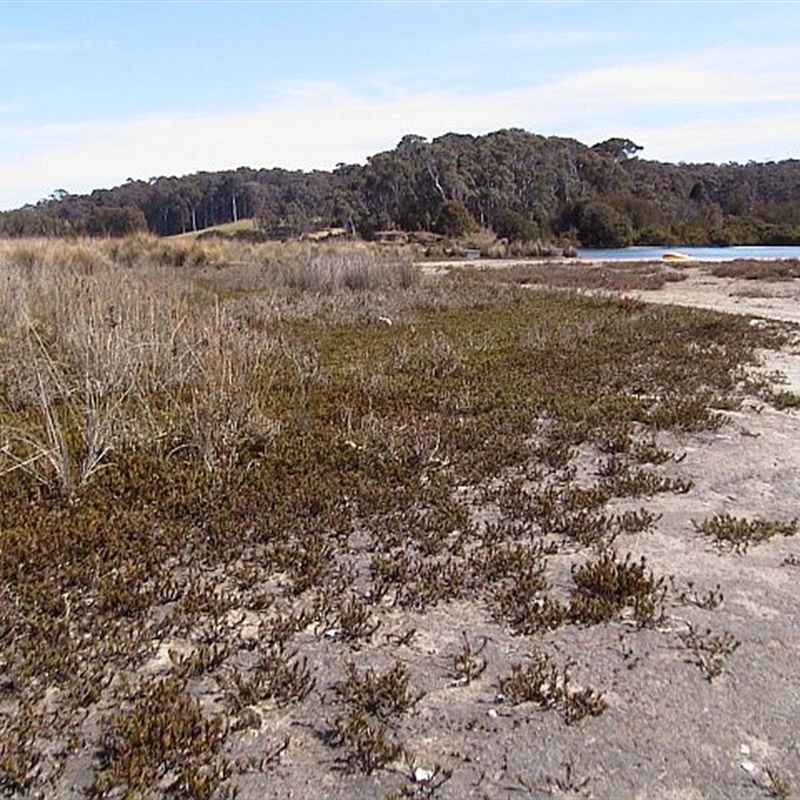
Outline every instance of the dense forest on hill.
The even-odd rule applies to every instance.
[[[519,129],[507,129],[481,136],[449,133],[431,141],[407,134],[393,150],[372,155],[365,165],[340,164],[332,172],[241,168],[235,170],[129,181],[121,186],[76,196],[60,190],[40,203],[0,214],[0,236],[58,235],[120,236],[144,230],[163,236],[192,231],[252,217],[263,237],[285,239],[335,227],[366,239],[383,230],[428,231],[455,238],[482,227],[510,241],[569,241],[587,246],[741,244],[800,244],[800,160],[745,164],[670,164],[638,158],[641,146],[621,137],[589,146],[568,138],[539,136]]]

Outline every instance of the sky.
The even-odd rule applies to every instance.
[[[574,138],[588,145],[619,135],[643,147],[640,158],[674,162],[760,162],[800,157],[800,3],[796,2],[430,2],[411,0],[404,2],[121,2],[12,2],[0,0],[0,211],[34,203],[59,190],[78,194],[150,177],[237,168],[333,169],[337,163],[365,163],[369,155],[393,148],[406,133],[433,138],[452,132],[479,135],[511,126],[542,135]]]

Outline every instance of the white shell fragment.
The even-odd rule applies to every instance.
[[[417,783],[425,784],[430,782],[434,777],[435,772],[421,767],[417,767],[414,771],[414,781]]]

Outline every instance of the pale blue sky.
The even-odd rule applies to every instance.
[[[372,153],[391,148],[408,132],[433,138],[451,131],[478,134],[518,126],[539,134],[572,137],[589,144],[614,136],[628,137],[644,147],[640,157],[668,161],[758,161],[800,158],[800,2],[323,2],[0,2],[0,210],[34,202],[61,188],[77,193],[141,178],[244,166],[330,169],[338,162],[362,162]]]

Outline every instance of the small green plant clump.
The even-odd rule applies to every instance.
[[[459,651],[452,657],[452,672],[454,680],[459,684],[467,685],[481,676],[488,666],[488,661],[480,655],[485,649],[489,640],[485,638],[477,647],[472,644],[466,632],[462,632],[462,645]]]
[[[773,766],[767,766],[765,770],[767,778],[767,790],[769,797],[778,800],[786,800],[791,796],[792,790],[792,783],[788,776]]]
[[[527,664],[513,664],[510,675],[500,679],[499,686],[502,696],[513,704],[532,703],[541,709],[560,709],[566,724],[573,724],[588,716],[599,716],[607,707],[607,701],[602,693],[589,687],[576,688],[571,685],[571,679],[567,668],[559,669],[549,656],[541,651],[535,651]]]
[[[779,391],[769,390],[764,394],[764,398],[779,410],[788,409],[795,409],[800,408],[800,394],[786,390]]]
[[[304,700],[316,685],[308,665],[307,657],[296,658],[297,652],[285,652],[282,647],[274,645],[259,657],[252,669],[247,672],[235,672],[230,679],[230,690],[229,694],[232,706],[238,710],[258,703],[272,698],[281,707]]]
[[[726,660],[731,655],[737,650],[741,643],[731,634],[727,632],[715,636],[709,628],[704,632],[699,632],[689,623],[688,630],[678,635],[691,654],[689,661],[697,666],[709,682],[721,674]]]
[[[483,565],[484,575],[494,586],[492,593],[492,603],[497,617],[507,622],[516,634],[529,634],[557,628],[564,622],[565,617],[562,605],[558,600],[547,594],[548,581],[545,576],[546,564],[541,545],[520,544],[502,548],[492,548],[486,553]]]
[[[220,752],[226,736],[225,726],[220,718],[206,720],[197,701],[188,694],[184,682],[171,678],[144,686],[130,709],[121,711],[106,720],[99,755],[99,769],[92,787],[92,797],[107,797],[116,786],[124,789],[127,796],[140,796],[159,789],[171,796],[203,800],[226,796],[225,783],[230,774],[230,766]]]
[[[776,536],[792,536],[797,533],[798,525],[798,520],[794,519],[788,522],[758,518],[750,519],[735,517],[726,513],[713,516],[699,523],[694,522],[695,529],[700,533],[713,539],[716,546],[724,550],[732,550],[738,553],[745,553],[750,546],[766,541]]]
[[[36,771],[41,759],[41,755],[36,745],[37,724],[30,709],[25,709],[15,724],[4,725],[0,732],[0,793],[9,796],[23,795],[34,782]]]
[[[705,592],[701,592],[696,589],[693,581],[687,581],[686,588],[680,588],[676,583],[674,576],[669,576],[670,587],[677,601],[682,604],[695,606],[707,610],[713,610],[719,608],[725,599],[719,583],[716,587]]]
[[[330,725],[330,741],[336,746],[348,747],[347,761],[355,768],[367,774],[383,767],[401,755],[403,749],[394,732],[401,717],[406,713],[421,699],[422,695],[414,695],[409,688],[409,676],[407,668],[397,660],[384,674],[369,668],[362,672],[352,663],[347,664],[347,678],[335,687],[334,692],[338,702],[343,706],[342,711],[334,717]]]
[[[513,664],[510,676],[500,679],[499,686],[502,695],[513,704],[531,702],[543,709],[555,708],[563,699],[565,692],[565,677],[546,653],[538,651],[532,655],[527,664]]]
[[[384,721],[388,721],[407,712],[421,699],[421,695],[415,696],[409,688],[409,674],[407,669],[400,661],[395,661],[388,671],[381,674],[370,668],[361,673],[351,661],[347,668],[347,678],[337,686],[335,691],[340,700],[349,706],[354,707]]]
[[[656,578],[647,567],[645,557],[635,562],[629,553],[622,562],[618,560],[615,552],[607,551],[597,559],[573,568],[572,573],[575,584],[568,611],[569,618],[579,623],[592,624],[608,622],[617,617],[626,609],[630,610],[636,623],[641,626],[652,626],[663,616],[664,599],[667,589],[664,577]]]

